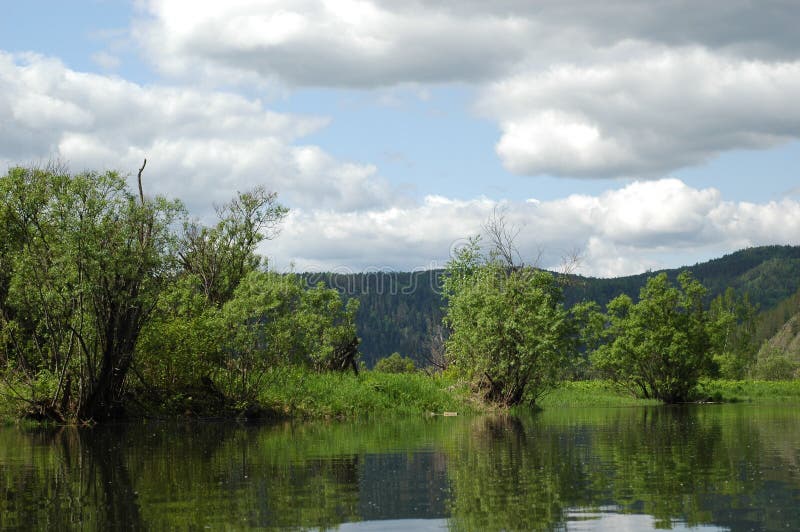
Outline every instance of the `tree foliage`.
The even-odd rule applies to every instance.
[[[187,221],[181,202],[146,198],[140,182],[144,164],[139,173],[139,195],[131,193],[124,178],[115,172],[71,174],[60,168],[13,168],[0,181],[0,373],[8,399],[23,404],[22,414],[51,419],[103,420],[123,414],[129,393],[148,393],[161,404],[199,391],[219,399],[219,405],[251,402],[266,370],[279,364],[301,364],[317,370],[357,368],[358,344],[354,323],[357,301],[345,302],[335,290],[305,286],[298,277],[269,273],[256,249],[262,241],[274,237],[288,210],[277,202],[277,196],[261,187],[237,195],[232,201],[216,209],[220,220],[210,227]]]
[[[478,240],[474,239],[449,263],[444,284],[447,307],[445,321],[452,331],[446,345],[446,353],[450,363],[470,377],[488,400],[507,405],[525,402],[533,403],[559,380],[570,353],[571,326],[568,314],[563,308],[561,286],[552,274],[530,267],[514,267],[506,264],[498,254],[481,254]]]
[[[682,272],[678,277],[679,286],[674,286],[663,273],[650,278],[640,293],[639,300],[635,303],[626,295],[618,296],[607,305],[607,326],[602,332],[605,342],[594,352],[592,361],[600,372],[618,382],[640,397],[658,399],[670,404],[688,400],[700,376],[712,370],[712,339],[709,330],[709,318],[703,302],[705,288],[687,272]]]
[[[25,390],[16,390],[15,399],[26,401],[31,414],[61,418],[64,412],[75,412],[82,419],[111,417],[121,400],[125,379],[134,357],[134,348],[139,334],[150,315],[166,279],[175,271],[173,222],[183,213],[180,203],[158,198],[144,201],[129,192],[121,175],[112,172],[71,175],[58,167],[42,169],[13,168],[0,181],[0,198],[2,225],[2,291],[0,299],[1,359],[6,365],[5,377],[25,386]]]
[[[390,373],[412,373],[416,371],[416,366],[413,359],[402,356],[396,352],[387,357],[380,359],[376,364],[374,370],[379,372]]]
[[[289,210],[277,202],[277,194],[259,186],[247,192],[238,192],[235,198],[224,205],[216,207],[218,222],[214,227],[204,226],[197,222],[185,223],[179,252],[180,262],[186,272],[195,276],[204,295],[212,303],[220,305],[229,300],[240,281],[249,273],[261,265],[261,257],[255,252],[258,245],[266,239],[272,239],[278,234],[279,226]]]
[[[712,344],[712,354],[718,373],[722,378],[736,380],[744,378],[755,362],[758,350],[756,338],[757,308],[750,303],[749,294],[737,295],[733,288],[729,287],[725,292],[713,299],[710,305],[708,317]]]

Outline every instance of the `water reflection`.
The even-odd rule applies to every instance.
[[[800,416],[797,409],[736,406],[707,406],[684,408],[550,410],[522,417],[446,418],[376,422],[245,426],[218,424],[139,424],[81,430],[68,428],[39,431],[0,428],[0,528],[94,529],[297,528],[472,530],[604,530],[656,528],[722,530],[800,530]]]

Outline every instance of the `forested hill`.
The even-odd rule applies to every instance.
[[[376,360],[397,352],[415,359],[420,364],[425,365],[427,355],[439,337],[443,303],[440,288],[441,269],[421,272],[376,272],[353,274],[313,273],[301,274],[309,284],[321,283],[336,288],[347,297],[357,297],[361,303],[357,318],[358,333],[362,341],[360,349],[364,360],[371,367]],[[593,300],[603,305],[621,293],[626,293],[635,299],[648,277],[665,270],[672,280],[683,270],[687,269],[708,288],[710,299],[731,287],[739,294],[748,293],[752,302],[764,310],[771,309],[800,289],[800,246],[766,246],[739,251],[714,260],[682,268],[656,271],[630,276],[607,279],[578,276],[572,276],[565,292],[567,306],[583,300]]]
[[[568,306],[582,300],[593,300],[603,305],[621,293],[625,293],[635,298],[648,278],[663,271],[674,281],[680,271],[689,270],[709,291],[709,297],[712,298],[731,287],[739,294],[748,293],[752,302],[764,310],[772,308],[795,292],[800,286],[800,246],[765,246],[742,250],[710,261],[680,268],[655,271],[631,276],[607,279],[574,276],[574,286],[564,291]]]
[[[377,272],[353,274],[315,273],[301,275],[312,285],[321,282],[328,287],[336,288],[347,297],[357,297],[361,302],[356,318],[357,332],[361,339],[360,350],[363,359],[371,368],[378,359],[397,352],[415,359],[418,365],[428,365],[424,355],[430,352],[432,338],[441,327],[443,301],[441,295],[441,283],[442,269],[418,272]]]

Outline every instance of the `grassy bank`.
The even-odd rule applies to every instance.
[[[703,379],[698,386],[696,396],[697,402],[745,402],[757,404],[800,404],[800,380],[786,381],[735,381]],[[543,408],[576,407],[608,407],[649,406],[662,404],[656,400],[637,399],[624,390],[609,381],[590,381],[566,382],[540,400],[537,405]]]
[[[296,419],[370,419],[390,417],[415,416],[455,412],[461,415],[487,412],[494,409],[480,402],[464,384],[447,375],[429,376],[421,373],[407,374],[394,374],[363,370],[359,375],[338,372],[318,373],[299,367],[277,367],[265,375],[256,398],[266,416]],[[730,381],[705,379],[698,385],[697,401],[740,402],[769,405],[778,404],[800,404],[800,381]],[[590,381],[565,382],[538,401],[537,406],[546,410],[569,408],[652,406],[662,404],[656,400],[637,399],[610,381]],[[201,393],[186,393],[157,404],[145,405],[138,401],[133,401],[144,408],[131,408],[132,417],[238,417],[244,410],[227,403],[215,403]],[[19,412],[15,412],[7,401],[0,401],[0,424],[20,423]]]
[[[800,380],[782,381],[755,381],[702,380],[698,388],[699,397],[720,402],[745,402],[759,404],[800,404]]]
[[[447,377],[429,376],[420,373],[412,374],[391,374],[364,370],[359,376],[349,373],[315,373],[299,368],[281,368],[266,377],[267,384],[257,398],[262,405],[294,418],[352,418],[368,416],[441,414],[445,412],[472,413],[484,409],[471,398],[467,389]]]
[[[565,407],[612,407],[645,406],[662,404],[658,401],[650,399],[637,399],[621,388],[608,381],[597,380],[593,381],[585,381],[565,382],[542,398],[536,403],[543,409]]]
[[[432,377],[422,374],[389,374],[371,371],[363,372],[357,377],[351,374],[332,373],[318,374],[295,368],[290,370],[281,370],[272,375],[273,383],[266,387],[259,398],[262,404],[292,417],[307,418],[380,416],[389,414],[412,415],[432,413],[457,412],[461,414],[485,411],[490,408],[478,402],[464,386],[447,377]],[[625,390],[608,381],[588,381],[565,382],[538,401],[537,406],[545,409],[566,408],[655,406],[663,403],[654,399],[639,399],[632,396]],[[744,402],[760,404],[800,404],[800,381],[739,381],[703,380],[697,390],[697,401]]]

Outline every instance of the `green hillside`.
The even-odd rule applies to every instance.
[[[346,297],[357,297],[361,304],[357,317],[358,334],[362,340],[361,349],[363,359],[370,367],[379,359],[396,352],[414,359],[423,366],[427,363],[427,356],[440,328],[443,304],[440,287],[441,269],[421,272],[376,272],[355,274],[313,273],[300,274],[310,284],[321,282],[326,286],[336,288]],[[665,271],[673,281],[681,270],[688,269],[709,289],[709,300],[731,287],[739,294],[748,294],[752,303],[767,313],[779,308],[781,314],[789,312],[782,321],[776,316],[770,318],[774,328],[762,328],[761,339],[768,338],[775,334],[791,315],[788,299],[800,289],[800,246],[767,246],[746,249],[706,262],[683,268],[656,271],[630,276],[607,279],[578,276],[572,276],[565,290],[566,304],[571,305],[584,300],[593,300],[603,305],[623,292],[635,298],[649,276]]]
[[[800,289],[794,294],[780,302],[773,308],[761,313],[756,333],[756,339],[760,347],[755,368],[755,375],[761,378],[780,379],[800,376]]]
[[[625,293],[635,298],[647,279],[663,271],[674,281],[680,271],[688,269],[709,291],[709,298],[713,298],[731,286],[739,294],[749,294],[751,301],[763,310],[772,308],[800,288],[800,246],[765,246],[738,251],[710,261],[680,268],[654,271],[631,276],[607,279],[575,276],[573,286],[564,291],[569,305],[584,300],[593,300],[603,305],[621,293]]]

